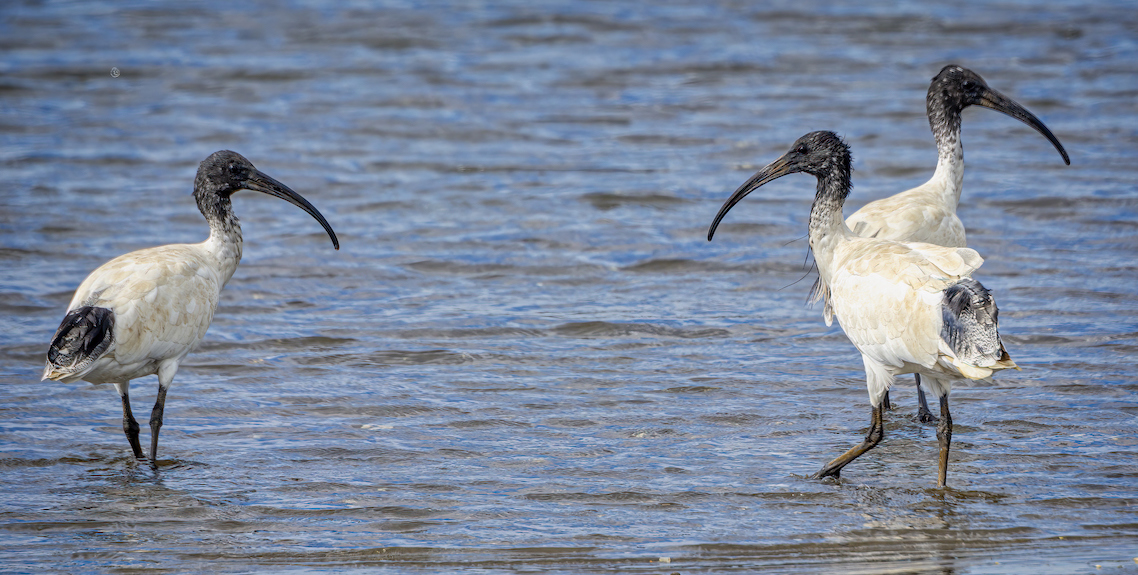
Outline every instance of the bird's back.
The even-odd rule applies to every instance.
[[[956,202],[944,188],[948,184],[935,177],[924,185],[867,204],[847,218],[846,224],[857,236],[898,241],[926,243],[949,247],[965,247],[967,243],[965,228],[956,213]]]

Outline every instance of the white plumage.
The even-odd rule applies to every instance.
[[[944,289],[968,278],[984,262],[975,251],[967,248],[947,248],[928,244],[902,243],[850,236],[820,249],[831,260],[818,268],[826,268],[825,280],[831,289],[831,303],[843,330],[865,358],[867,367],[867,387],[871,404],[876,406],[881,403],[896,374],[920,373],[928,380],[926,384],[936,397],[947,394],[951,380],[966,377],[978,380],[989,376],[997,358],[989,358],[985,365],[971,365],[961,359],[942,337]]]
[[[115,258],[92,272],[79,287],[68,307],[69,312],[85,306],[112,309],[115,319],[114,341],[99,357],[76,372],[49,362],[43,378],[67,382],[86,380],[93,383],[120,383],[159,372],[161,367],[174,372],[184,357],[198,345],[208,329],[219,300],[221,290],[235,272],[240,255],[240,241],[233,245],[220,238],[213,237],[200,244],[170,245],[136,251]]]
[[[166,393],[183,359],[202,341],[217,308],[221,290],[236,271],[242,254],[242,238],[239,223],[231,208],[230,194],[245,188],[270,194],[301,207],[321,223],[338,249],[338,240],[324,217],[297,193],[256,169],[249,161],[234,152],[222,151],[213,154],[198,167],[194,196],[211,229],[210,237],[200,244],[175,244],[140,250],[122,255],[99,267],[81,283],[68,307],[68,311],[50,346],[43,378],[65,382],[114,383],[122,399],[124,431],[136,457],[143,457],[138,438],[139,429],[130,408],[129,383],[137,378],[157,373],[160,391],[151,416],[151,460],[155,459]]]
[[[818,187],[811,212],[809,234],[826,300],[826,324],[836,315],[844,332],[862,355],[873,414],[869,433],[863,443],[826,465],[815,477],[838,476],[844,466],[876,445],[884,435],[882,400],[898,374],[917,373],[924,377],[929,389],[941,400],[941,419],[937,429],[941,452],[938,485],[945,485],[952,424],[947,400],[952,380],[989,378],[994,371],[1015,367],[999,339],[996,306],[988,291],[970,276],[983,262],[975,250],[922,243],[910,243],[858,236],[842,221],[842,206],[850,188],[850,156],[848,147],[833,132],[814,132],[799,139],[788,153],[754,175],[733,194],[721,208],[709,231],[709,241],[726,213],[746,195],[765,184],[789,173],[806,172],[818,177]]]
[[[1002,112],[1032,127],[1051,142],[1069,166],[1070,160],[1061,143],[1039,119],[1016,101],[987,86],[986,82],[975,72],[957,65],[947,65],[931,81],[926,98],[927,117],[938,148],[938,161],[934,174],[926,183],[901,193],[868,203],[847,218],[846,223],[856,235],[907,242],[922,242],[951,247],[965,247],[967,243],[965,227],[957,214],[963,184],[964,164],[961,136],[962,113],[965,108],[976,105]],[[921,385],[921,375],[916,375],[920,404],[918,417],[922,421],[931,422],[937,420],[929,411]],[[820,283],[815,286],[816,295],[821,287]]]

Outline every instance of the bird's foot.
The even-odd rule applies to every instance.
[[[835,479],[840,479],[841,468],[833,469],[826,467],[814,474],[809,477],[810,479],[815,480],[824,479],[828,477],[832,477]]]
[[[919,409],[917,416],[918,421],[922,423],[927,424],[937,423],[939,420],[939,418],[931,413],[929,410],[921,408],[923,409]]]

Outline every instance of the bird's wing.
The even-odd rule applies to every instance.
[[[904,282],[889,274],[873,273],[861,275],[853,273],[840,273],[835,275],[831,286],[835,311],[844,332],[861,353],[879,364],[899,369],[907,364],[931,366],[936,362],[939,339],[940,318],[933,312],[940,310],[934,306],[932,294],[912,289]]]
[[[846,268],[852,273],[862,275],[873,273],[883,274],[902,282],[913,290],[939,291],[962,278],[969,276],[983,264],[983,258],[974,250],[968,248],[948,247],[924,243],[906,242],[907,243],[875,240],[860,239],[848,243]]]
[[[843,244],[835,258],[835,272],[830,280],[831,300],[844,332],[865,356],[884,365],[896,368],[909,364],[932,367],[939,358],[942,290],[965,277],[981,264],[982,260],[975,251],[965,248],[948,248],[926,244],[909,244],[860,238]]]
[[[218,302],[223,281],[206,260],[207,256],[193,245],[169,245],[130,253],[115,259],[95,270],[81,285],[70,306],[94,306],[113,310],[115,318],[116,359],[124,365],[149,359],[160,360],[183,356],[195,347],[207,330]]]

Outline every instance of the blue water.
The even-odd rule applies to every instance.
[[[620,2],[460,3],[8,3],[0,8],[0,311],[8,327],[0,346],[0,572],[240,572],[727,573],[1092,573],[1138,571],[1138,274],[1138,13],[1126,2],[1046,2],[864,3],[857,7],[808,2],[663,4]],[[954,446],[947,490],[936,490],[936,430],[915,421],[915,397],[907,380],[896,386],[883,444],[847,468],[840,483],[808,480],[823,463],[860,440],[869,418],[862,363],[840,330],[803,305],[811,283],[805,237],[813,180],[787,176],[741,202],[709,244],[706,229],[729,192],[809,130],[837,130],[854,149],[855,175],[849,209],[926,181],[936,160],[923,106],[929,79],[947,63],[965,64],[1038,115],[1071,152],[1071,167],[1032,129],[991,110],[967,109],[963,137],[968,168],[960,214],[986,264],[975,276],[996,293],[1004,341],[1023,371],[953,389]],[[337,231],[343,248],[334,252],[319,226],[295,207],[248,191],[234,197],[245,235],[245,254],[201,347],[182,365],[168,398],[158,468],[134,461],[121,431],[119,400],[111,387],[39,382],[47,345],[77,284],[102,262],[136,248],[202,240],[208,231],[189,194],[198,162],[217,149],[234,149],[317,205]],[[132,386],[136,414],[147,413],[157,381],[146,377]]]

